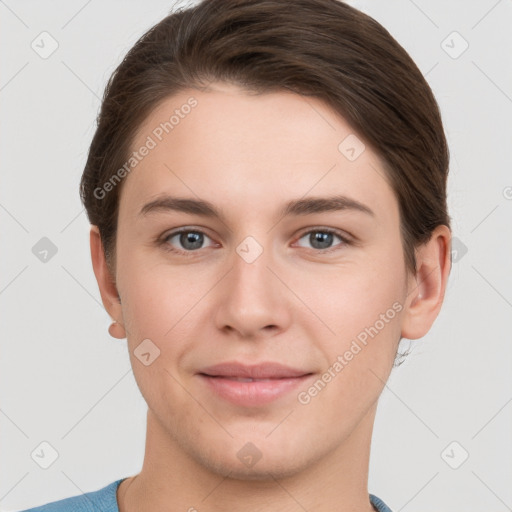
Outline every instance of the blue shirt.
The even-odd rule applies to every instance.
[[[113,482],[99,490],[64,499],[46,504],[41,506],[25,510],[20,512],[119,512],[117,501],[117,489],[119,485],[125,478]],[[373,505],[377,512],[392,512],[390,508],[379,498],[371,494],[369,494],[371,504]]]

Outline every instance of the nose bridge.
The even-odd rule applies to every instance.
[[[283,329],[288,320],[283,286],[268,267],[273,268],[275,265],[270,241],[271,237],[261,235],[258,240],[255,236],[246,236],[235,248],[232,260],[232,268],[226,277],[228,281],[219,307],[217,319],[220,328],[226,329],[227,326],[245,336],[253,336],[266,328]]]

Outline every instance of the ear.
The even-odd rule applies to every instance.
[[[429,241],[418,248],[416,252],[417,269],[416,276],[410,275],[406,305],[402,326],[402,337],[409,339],[417,339],[422,337],[429,331],[441,308],[444,298],[448,278],[451,268],[451,231],[446,225],[440,225],[433,232]]]
[[[109,314],[117,323],[109,326],[109,333],[116,338],[121,339],[126,337],[123,320],[121,303],[115,282],[115,278],[112,277],[107,265],[103,246],[98,227],[92,224],[90,232],[90,242],[91,256],[94,273],[98,284],[103,304]]]

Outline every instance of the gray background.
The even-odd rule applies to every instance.
[[[169,1],[24,1],[0,0],[1,107],[0,272],[1,343],[0,376],[0,424],[1,430],[0,509],[8,512],[97,489],[140,470],[144,451],[146,406],[134,381],[124,340],[113,340],[106,331],[111,321],[102,305],[90,261],[87,218],[79,200],[78,186],[106,80],[136,39],[173,7]],[[397,511],[512,511],[512,388],[511,383],[512,261],[512,126],[512,1],[371,0],[349,2],[380,21],[412,56],[432,87],[440,105],[451,152],[449,204],[457,250],[443,309],[429,335],[418,341],[403,340],[403,349],[413,350],[404,363],[393,371],[378,405],[370,464],[369,489]],[[43,59],[30,45],[46,30],[60,45],[52,55]],[[46,440],[58,453],[58,458],[45,470],[30,456]],[[58,250],[43,263],[32,250],[43,236],[51,240]],[[465,40],[470,45],[461,55]]]

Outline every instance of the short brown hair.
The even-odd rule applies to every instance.
[[[109,266],[115,279],[115,245],[119,201],[122,183],[100,197],[97,192],[126,162],[137,130],[150,113],[164,100],[185,88],[201,88],[208,82],[226,81],[258,93],[285,90],[321,99],[349,122],[358,135],[380,158],[399,205],[401,234],[406,265],[412,272],[416,272],[415,248],[429,240],[433,230],[440,224],[450,226],[446,202],[446,189],[449,155],[438,105],[428,84],[411,58],[386,29],[371,17],[338,0],[205,0],[195,6],[170,14],[146,32],[130,50],[108,81],[80,185],[80,195],[91,224],[98,226]]]

